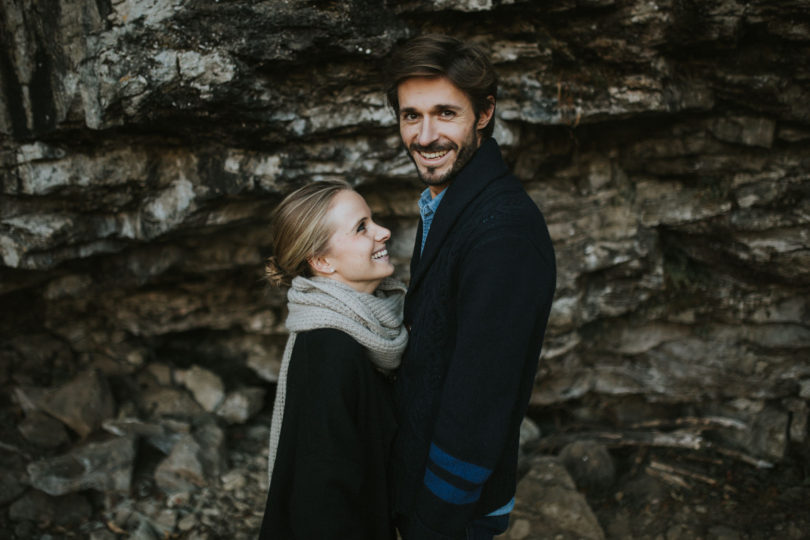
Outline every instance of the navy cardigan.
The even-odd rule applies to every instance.
[[[394,534],[390,511],[388,468],[391,446],[396,427],[391,399],[392,390],[389,382],[374,368],[364,348],[346,333],[333,329],[319,329],[297,334],[288,372],[286,403],[278,450],[260,534],[261,540],[328,539],[393,540]]]
[[[459,538],[468,523],[505,505],[515,494],[519,428],[527,409],[556,282],[555,256],[544,218],[517,178],[510,173],[494,140],[486,139],[470,161],[452,181],[436,213],[420,258],[421,221],[411,263],[411,279],[405,303],[405,322],[411,329],[408,345],[394,386],[399,427],[394,447],[395,510],[407,518],[406,540]]]

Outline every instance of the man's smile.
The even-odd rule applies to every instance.
[[[442,151],[432,152],[418,152],[422,157],[428,160],[432,160],[441,158],[448,153],[447,149]]]
[[[451,159],[453,151],[457,149],[453,145],[447,144],[441,146],[435,145],[424,147],[415,144],[410,147],[411,154],[422,166],[434,169],[442,166]]]

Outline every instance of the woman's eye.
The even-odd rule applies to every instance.
[[[357,232],[362,232],[366,230],[366,226],[365,223],[362,223],[358,225]]]

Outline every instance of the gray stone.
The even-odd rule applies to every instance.
[[[32,521],[40,524],[73,527],[87,520],[91,515],[92,507],[85,497],[76,493],[69,496],[52,497],[40,491],[30,490],[22,497],[9,506],[9,518],[13,521]]]
[[[159,385],[164,386],[171,386],[173,380],[171,367],[166,364],[160,363],[149,363],[144,369],[151,374]]]
[[[611,455],[604,445],[591,441],[577,441],[566,445],[560,452],[559,458],[573,479],[578,488],[590,493],[597,493],[606,491],[612,486],[615,480],[615,466]]]
[[[106,528],[102,528],[91,531],[88,536],[89,540],[114,540],[117,538],[115,534]]]
[[[169,456],[160,463],[155,470],[155,479],[157,486],[167,492],[181,492],[192,491],[206,484],[204,467],[200,456],[201,450],[199,443],[190,435],[185,435],[175,444]]]
[[[791,398],[784,400],[784,406],[790,413],[789,438],[791,442],[798,443],[803,443],[807,440],[808,426],[808,418],[810,415],[810,407],[805,400]]]
[[[26,491],[26,483],[27,478],[25,472],[9,466],[5,466],[0,472],[0,505],[4,505],[16,499]]]
[[[42,413],[32,412],[17,426],[24,437],[30,442],[43,448],[56,448],[68,442],[69,438],[68,434],[63,424],[57,420]]]
[[[158,419],[163,417],[176,418],[193,418],[205,415],[205,411],[185,390],[173,388],[155,387],[146,390],[139,395],[141,409],[145,411],[149,417]]]
[[[144,519],[139,520],[136,527],[131,533],[129,537],[134,540],[159,540],[159,536],[148,519],[142,518]]]
[[[773,142],[776,124],[773,120],[765,118],[752,118],[739,117],[735,118],[722,118],[717,120],[712,127],[712,133],[719,138],[730,142],[739,143],[751,146],[758,146],[770,148]]]
[[[740,540],[742,537],[740,532],[732,528],[721,525],[720,525],[709,528],[708,536],[714,540]]]
[[[233,470],[228,472],[221,477],[222,487],[227,491],[233,491],[244,487],[246,483],[246,478],[239,470]]]
[[[31,481],[31,485],[51,495],[62,495],[88,489],[95,489],[101,491],[117,491],[124,492],[129,491],[135,455],[135,438],[120,437],[103,442],[86,444],[62,455],[33,462],[27,468]]]
[[[199,455],[204,468],[205,473],[208,478],[218,478],[221,473],[225,468],[227,458],[226,453],[226,446],[225,433],[215,422],[209,422],[201,425],[196,429],[193,434],[195,439],[199,444]]]
[[[531,459],[529,472],[519,483],[517,488],[515,508],[511,515],[509,528],[503,537],[507,539],[515,539],[569,537],[604,540],[605,535],[583,495],[578,492],[573,481],[563,466],[556,458],[544,456],[536,456]]]
[[[244,423],[261,409],[264,405],[265,389],[258,387],[249,387],[230,391],[216,411],[217,415],[225,419],[228,423],[235,424],[239,424]]]
[[[175,377],[178,382],[186,387],[193,395],[195,399],[206,411],[211,412],[215,411],[222,402],[225,397],[225,388],[221,378],[211,371],[196,365],[189,369],[176,372]]]
[[[37,408],[62,421],[82,437],[85,437],[98,428],[105,419],[112,417],[115,413],[115,402],[105,377],[98,370],[90,370],[81,373],[67,383],[55,389],[25,388],[18,388],[17,393],[20,400],[32,404]]]
[[[108,420],[102,424],[105,430],[116,435],[138,437],[145,439],[148,443],[166,454],[170,452],[175,443],[181,438],[183,433],[190,433],[190,426],[181,422],[174,422],[166,421],[159,423],[142,421],[136,418],[123,418]]]

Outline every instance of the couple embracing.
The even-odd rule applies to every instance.
[[[476,47],[445,36],[426,35],[408,41],[393,54],[387,98],[397,115],[402,141],[426,187],[418,202],[421,216],[411,261],[409,287],[395,280],[386,247],[391,231],[375,223],[366,201],[345,182],[315,182],[293,192],[278,206],[273,223],[274,254],[266,268],[272,283],[289,288],[287,326],[290,333],[282,361],[271,426],[269,468],[270,484],[261,532],[261,539],[394,539],[413,540],[489,538],[506,530],[514,501],[520,425],[528,405],[556,281],[554,253],[543,216],[503,160],[493,134],[497,78],[488,58]]]

